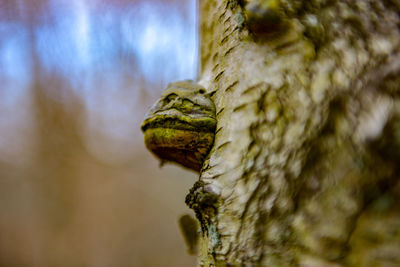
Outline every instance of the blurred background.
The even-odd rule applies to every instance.
[[[194,173],[169,164],[160,169],[158,161],[144,147],[140,125],[146,112],[169,82],[184,79],[195,79],[197,62],[196,0],[168,0],[0,0],[0,267],[37,267],[168,266],[196,266],[196,258],[188,255],[177,222],[179,215],[192,212],[184,205],[184,197],[198,176]]]

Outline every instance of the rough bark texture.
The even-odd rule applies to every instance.
[[[261,36],[250,32],[249,18],[245,8],[249,1],[223,0],[200,0],[201,52],[201,70],[200,83],[214,93],[218,121],[214,145],[201,171],[200,180],[193,188],[186,201],[195,211],[202,225],[202,237],[199,263],[203,266],[400,266],[400,187],[397,164],[400,166],[399,86],[400,82],[400,39],[399,26],[400,2],[371,0],[355,1],[316,0],[306,1],[286,0],[278,1],[282,25]]]

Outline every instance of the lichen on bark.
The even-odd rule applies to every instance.
[[[400,212],[396,207],[400,198],[397,164],[400,160],[396,151],[399,135],[392,133],[400,130],[393,118],[397,117],[399,106],[400,39],[399,26],[400,4],[396,1],[351,1],[321,0],[303,1],[289,0],[273,1],[281,22],[280,26],[265,32],[255,31],[249,26],[247,6],[251,2],[265,2],[269,1],[200,0],[201,70],[200,83],[210,91],[215,91],[213,98],[216,107],[217,125],[214,144],[203,166],[199,181],[188,196],[190,206],[195,210],[202,226],[202,242],[199,263],[204,266],[364,266],[369,262],[379,265],[399,265],[400,234],[394,225],[400,225]],[[395,152],[386,153],[394,146]]]

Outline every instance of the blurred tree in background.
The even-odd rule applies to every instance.
[[[194,77],[196,70],[195,2],[180,1],[73,1],[53,0],[17,1],[0,0],[0,241],[0,266],[17,266],[166,266],[194,266],[196,258],[188,256],[177,225],[178,216],[188,211],[184,204],[184,197],[197,175],[168,165],[161,171],[156,160],[144,149],[140,125],[145,112],[169,81]]]

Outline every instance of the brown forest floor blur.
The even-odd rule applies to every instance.
[[[88,130],[88,108],[84,99],[71,88],[68,81],[60,75],[44,73],[35,53],[34,44],[32,39],[32,81],[22,101],[10,111],[1,108],[0,98],[0,116],[5,117],[21,113],[25,124],[13,132],[7,127],[0,128],[0,135],[12,135],[0,155],[0,267],[31,267],[116,266],[195,266],[196,258],[188,255],[177,224],[178,215],[189,212],[183,199],[196,178],[194,173],[172,166],[167,166],[160,169],[156,160],[144,147],[140,130],[140,121],[152,100],[146,92],[144,82],[131,81],[124,86],[134,86],[142,88],[139,94],[130,94],[129,89],[117,89],[128,97],[141,97],[132,108],[132,119],[119,122],[132,125],[132,140],[126,147],[116,143],[102,143],[95,130]],[[103,147],[102,153],[111,158],[113,151],[107,151],[104,147],[121,147],[127,153],[123,161],[103,161],[92,154],[87,144],[88,139],[95,146]]]
[[[32,91],[30,106],[17,108],[31,108],[33,122],[27,136],[31,139],[19,162],[0,162],[0,194],[1,198],[0,229],[0,266],[129,266],[194,266],[195,258],[187,255],[177,224],[178,215],[188,211],[184,204],[184,196],[196,176],[192,173],[183,171],[176,167],[165,167],[161,170],[157,167],[157,162],[144,147],[141,142],[135,142],[134,152],[129,160],[121,164],[106,164],[91,156],[85,148],[80,135],[82,131],[85,108],[72,91],[61,87],[65,84],[61,80],[47,84],[57,85],[57,92],[64,91],[64,102],[57,101],[46,93],[46,89],[41,88],[42,80]],[[137,124],[137,136],[132,138],[142,138]]]

